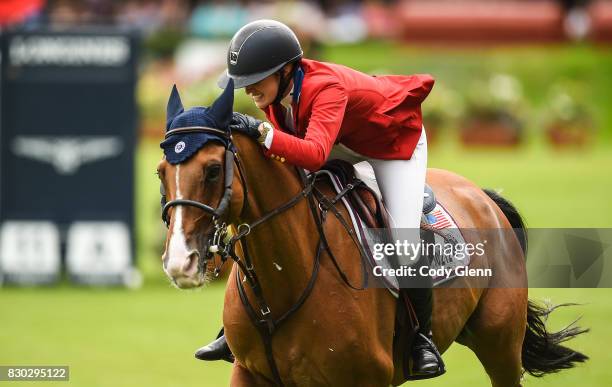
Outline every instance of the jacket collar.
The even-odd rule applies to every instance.
[[[289,94],[282,99],[280,103],[286,106],[290,104],[296,105],[299,101],[300,96],[304,77],[304,72],[299,65],[293,75],[292,84],[292,88]]]
[[[299,99],[301,94],[303,80],[304,78],[304,72],[302,68],[302,66],[298,65],[293,77],[293,85],[292,98],[292,102],[296,104],[299,103]]]

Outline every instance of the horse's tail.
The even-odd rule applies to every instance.
[[[482,189],[497,205],[502,211],[510,223],[518,239],[526,260],[527,252],[528,240],[526,227],[522,217],[514,205],[496,192],[490,189]]]
[[[552,311],[559,307],[571,305],[565,304],[549,307],[543,307],[529,300],[527,314],[527,325],[522,348],[522,363],[525,370],[530,374],[537,377],[574,367],[575,363],[584,362],[589,358],[585,355],[559,344],[589,331],[574,325],[575,321],[563,329],[557,332],[549,332],[546,328],[545,322]],[[507,200],[494,191],[487,189],[482,190],[498,205],[512,226],[526,258],[528,241],[526,228],[523,219],[515,207]]]
[[[572,368],[578,363],[584,362],[589,359],[588,356],[561,345],[560,344],[581,334],[589,331],[589,329],[584,329],[575,325],[577,320],[568,325],[567,327],[557,332],[550,332],[546,330],[545,322],[551,312],[559,307],[571,305],[573,304],[563,304],[551,307],[546,307],[538,305],[532,301],[528,301],[527,328],[522,348],[522,363],[525,370],[530,374],[536,377],[541,377],[546,374],[558,372],[562,370]]]

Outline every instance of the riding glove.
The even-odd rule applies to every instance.
[[[230,123],[229,128],[232,132],[240,132],[245,134],[251,137],[258,141],[261,134],[258,128],[262,121],[255,118],[251,116],[237,112],[233,112],[232,119]]]

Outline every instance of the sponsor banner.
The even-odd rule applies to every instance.
[[[38,251],[42,243],[52,250],[41,252],[41,259],[50,260],[50,255],[70,269],[69,277],[79,282],[97,284],[126,282],[120,278],[131,275],[127,267],[133,267],[134,159],[137,119],[135,96],[137,43],[134,35],[111,29],[65,31],[11,31],[2,36],[0,136],[0,226],[9,247],[1,246],[2,260],[13,266],[31,251]],[[5,266],[1,273],[5,281],[27,284],[37,282],[28,270],[26,276],[19,275],[12,268],[9,274]],[[40,242],[38,236],[28,236],[36,222],[46,225],[44,235],[55,235]],[[104,273],[91,262],[94,256],[114,265],[111,273]],[[104,247],[96,253],[85,247],[83,241]]]

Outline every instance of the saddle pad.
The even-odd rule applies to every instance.
[[[444,230],[444,236],[434,233],[435,243],[439,248],[432,249],[434,253],[428,268],[435,270],[437,274],[432,277],[435,287],[456,277],[456,268],[468,266],[470,262],[470,256],[453,247],[454,245],[466,243],[453,218],[440,203],[436,202],[434,210],[423,216],[423,220],[437,230]],[[343,196],[341,201],[350,216],[353,227],[366,255],[370,273],[376,265],[383,269],[397,268],[397,264],[393,265],[390,261],[390,257],[385,255],[380,259],[375,259],[374,244],[385,243],[384,236],[381,230],[368,229],[364,221],[360,219],[357,212],[352,208],[347,199]],[[380,191],[376,183],[373,172],[368,171],[369,164],[362,162],[356,170],[356,176],[361,179],[379,195]],[[379,277],[390,292],[397,298],[400,287],[398,279],[392,276]],[[340,179],[327,170],[321,171],[327,175],[334,189],[338,194],[343,188]]]

